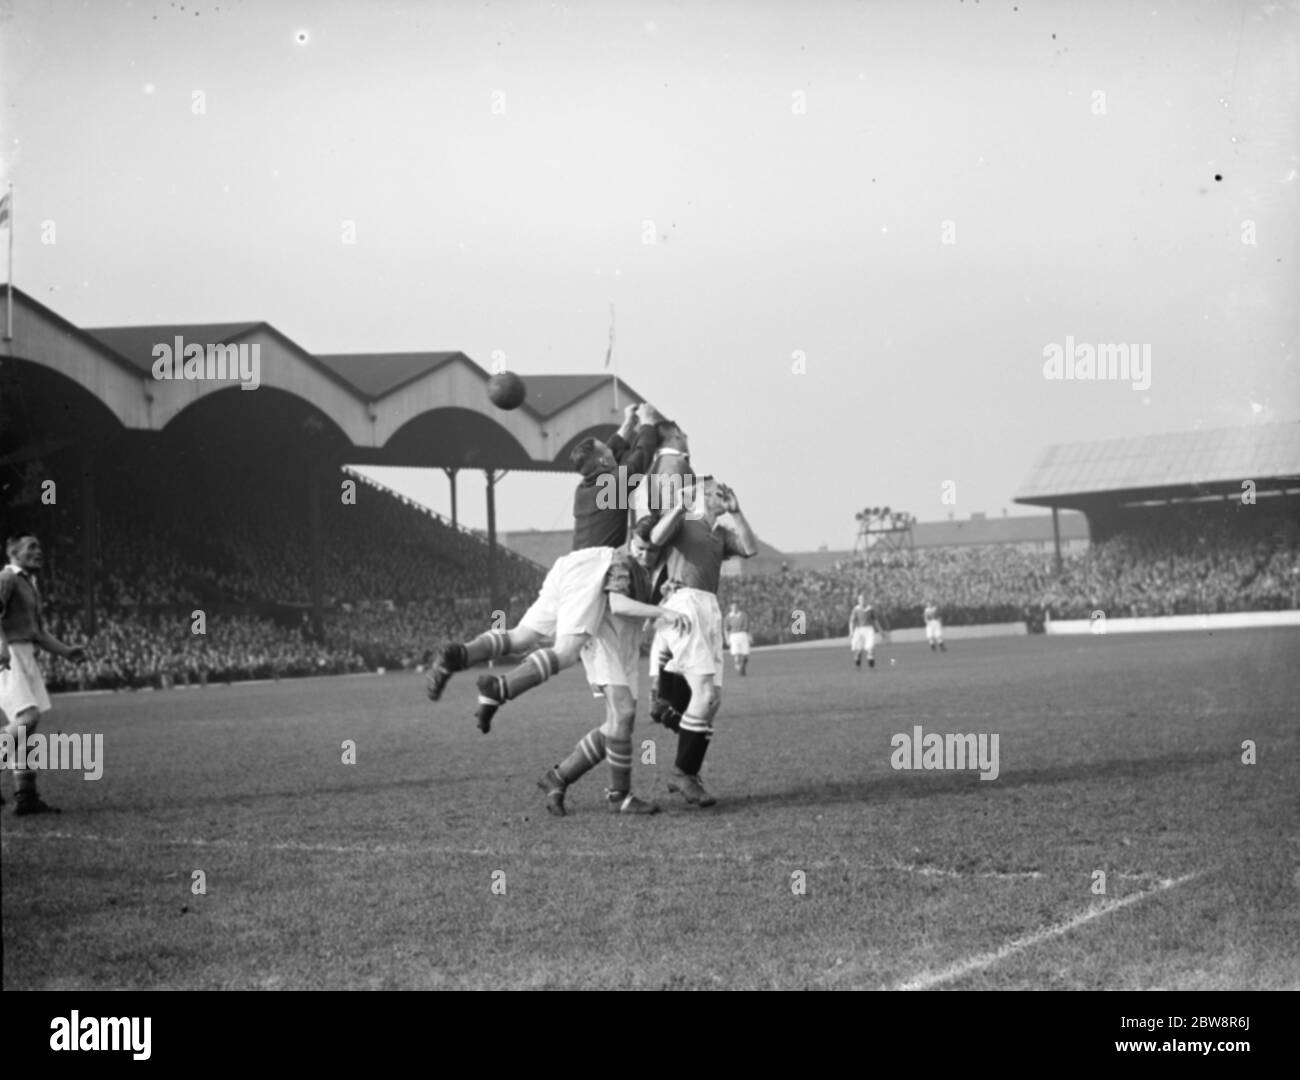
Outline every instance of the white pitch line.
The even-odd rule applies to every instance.
[[[3,842],[20,838],[52,839],[101,844],[173,846],[218,849],[341,855],[434,855],[488,857],[558,857],[608,859],[619,858],[732,862],[749,864],[757,861],[753,854],[722,852],[625,851],[578,849],[556,849],[510,850],[481,847],[367,844],[316,844],[292,841],[261,843],[234,840],[175,837],[119,837],[52,830],[38,833],[16,833],[4,836]],[[960,880],[1038,880],[1047,877],[1042,871],[962,871],[894,862],[861,864],[845,859],[802,861],[792,856],[771,855],[758,857],[775,863],[783,859],[796,869],[811,870],[856,866],[867,872],[893,872]]]
[[[1181,885],[1201,875],[1205,871],[1196,871],[1175,879],[1163,879],[1151,888],[1121,899],[1104,902],[1067,921],[1012,941],[995,951],[971,958],[935,972],[925,972],[892,988],[899,990],[923,990],[955,980],[973,972],[982,970],[1046,940],[1061,936],[1097,918],[1109,914],[1161,892]]]
[[[706,861],[753,864],[757,857],[747,853],[664,851],[616,851],[595,849],[549,849],[511,850],[498,848],[376,844],[317,844],[292,841],[261,843],[235,840],[176,837],[119,837],[58,831],[8,834],[0,838],[0,846],[13,839],[51,839],[102,844],[172,846],[227,850],[280,852],[335,855],[393,855],[520,858],[533,857]],[[871,872],[912,874],[920,877],[956,880],[1031,881],[1047,879],[1049,875],[1041,871],[967,871],[896,862],[860,864],[844,858],[807,861],[792,856],[766,855],[757,858],[776,863],[783,859],[796,869],[809,870],[849,867]],[[1159,880],[1155,874],[1133,874],[1121,872],[1112,876],[1121,880],[1146,881]]]

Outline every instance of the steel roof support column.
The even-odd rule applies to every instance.
[[[95,554],[98,548],[96,500],[95,495],[95,455],[89,451],[83,454],[81,495],[82,513],[82,582],[84,602],[83,631],[88,638],[95,635],[97,615],[95,591],[96,577],[94,569]]]
[[[1055,571],[1058,576],[1062,573],[1062,562],[1061,545],[1059,523],[1059,512],[1057,506],[1052,506],[1052,518],[1054,542],[1055,564]]]

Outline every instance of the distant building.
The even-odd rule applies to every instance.
[[[969,519],[915,523],[912,532],[912,547],[917,548],[950,548],[984,546],[1007,546],[1048,555],[1055,549],[1051,514],[990,518],[984,513],[974,513]],[[829,551],[823,548],[814,552],[792,553],[786,556],[793,570],[830,570],[855,558],[852,549]],[[1087,519],[1082,513],[1065,512],[1059,516],[1062,554],[1085,550],[1090,541]]]

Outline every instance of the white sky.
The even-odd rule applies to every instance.
[[[498,348],[520,374],[601,371],[611,300],[616,305],[618,373],[688,429],[696,463],[732,483],[759,535],[784,550],[852,546],[856,510],[884,503],[928,519],[1003,511],[1043,444],[1299,418],[1300,71],[1297,3],[943,2],[801,3],[195,3],[19,0],[1,24],[4,177],[17,185],[16,283],[80,326],[265,319],[313,352],[462,349],[486,367]],[[1151,387],[1044,380],[1043,349],[1072,335],[1078,343],[1140,342],[1152,348]],[[568,526],[572,478],[515,473],[498,490],[500,528]],[[402,472],[401,487],[446,510],[446,478]],[[461,477],[462,520],[483,524],[481,476]],[[341,243],[342,220],[356,221],[357,244]],[[956,506],[939,502],[947,480],[956,481]],[[944,221],[954,223],[956,244],[941,243]],[[659,242],[641,242],[649,219]]]

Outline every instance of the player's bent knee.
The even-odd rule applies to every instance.
[[[606,735],[617,738],[627,738],[632,734],[635,718],[635,707],[613,709],[607,721]]]

